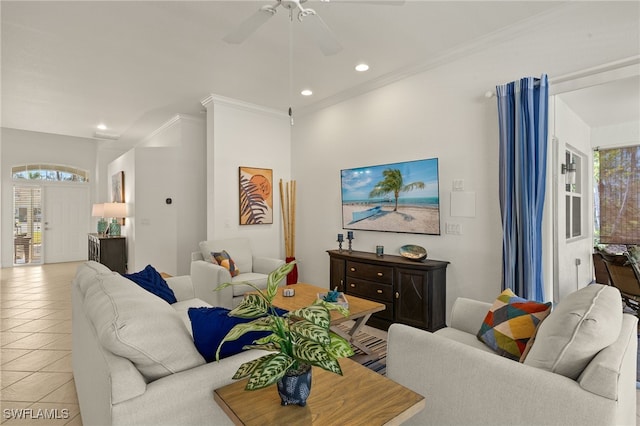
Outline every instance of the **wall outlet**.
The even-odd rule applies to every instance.
[[[448,234],[457,235],[461,235],[462,233],[462,228],[461,224],[455,223],[446,223],[445,226],[445,233]]]
[[[454,179],[453,181],[452,190],[455,191],[463,191],[464,189],[464,180],[460,179]]]
[[[577,266],[581,265],[581,260],[580,258],[576,258],[575,261],[575,265]]]

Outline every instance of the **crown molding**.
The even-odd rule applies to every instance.
[[[210,94],[200,102],[207,110],[211,107],[217,104],[226,106],[245,111],[263,114],[280,118],[288,119],[288,115],[284,112],[278,110],[247,102],[214,94]]]
[[[640,76],[640,54],[630,57],[571,73],[555,77],[549,79],[549,94],[552,95],[564,93],[618,80],[636,76]]]
[[[549,18],[562,12],[571,11],[583,6],[578,2],[561,3],[557,6],[526,19],[515,23],[478,38],[471,42],[463,44],[448,50],[427,60],[383,75],[379,77],[318,101],[312,104],[296,110],[298,116],[303,116],[391,84],[421,73],[431,70],[487,49],[499,43],[513,39],[528,32],[548,25]]]
[[[178,113],[171,118],[140,141],[142,145],[151,140],[159,134],[176,125],[182,122],[188,121],[195,123],[204,123],[204,118],[188,114]]]

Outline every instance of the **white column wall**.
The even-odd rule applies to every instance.
[[[291,180],[291,130],[288,117],[284,112],[270,110],[262,107],[212,95],[202,102],[207,109],[207,239],[221,239],[239,237],[250,238],[254,254],[285,259],[278,181],[282,178],[285,182]],[[273,169],[273,224],[251,225],[239,226],[239,166]]]
[[[550,129],[550,136],[554,130],[558,141],[558,162],[555,166],[558,179],[556,183],[558,210],[557,233],[558,243],[556,259],[557,265],[557,275],[554,288],[554,299],[557,303],[572,292],[589,284],[593,276],[592,252],[593,246],[593,195],[592,191],[593,157],[590,142],[590,128],[577,114],[566,105],[558,95],[551,99],[555,107],[555,126]],[[564,163],[564,153],[567,148],[577,151],[584,155],[582,182],[583,194],[583,206],[582,222],[583,237],[566,241],[566,225],[565,176],[560,173],[560,164]],[[580,265],[576,265],[576,259],[580,261]],[[549,148],[553,149],[550,143]]]

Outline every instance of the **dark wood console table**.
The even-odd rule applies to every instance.
[[[113,271],[123,274],[126,273],[127,262],[126,249],[126,237],[119,236],[115,237],[106,237],[96,233],[90,233],[88,236],[88,260],[93,260],[103,264]]]
[[[348,294],[384,303],[386,307],[384,311],[374,314],[367,324],[386,330],[394,321],[431,331],[435,331],[446,326],[446,269],[449,262],[435,260],[413,261],[400,256],[386,254],[378,258],[375,253],[341,250],[329,250],[330,262],[330,286]]]

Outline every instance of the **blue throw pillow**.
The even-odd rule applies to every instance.
[[[188,313],[192,327],[194,342],[197,349],[207,362],[215,361],[216,357],[216,351],[220,343],[230,330],[237,324],[253,321],[252,319],[234,317],[227,315],[231,310],[220,307],[200,307],[198,308],[189,308]],[[247,333],[236,340],[226,342],[222,345],[220,353],[220,359],[234,355],[243,351],[243,346],[252,344],[257,340],[270,334],[268,331],[256,331]],[[278,315],[282,315],[288,311],[277,309]]]
[[[159,273],[151,265],[147,265],[144,270],[136,273],[128,274],[123,274],[124,277],[129,279],[148,291],[161,298],[170,304],[176,303],[177,300],[173,291]]]

